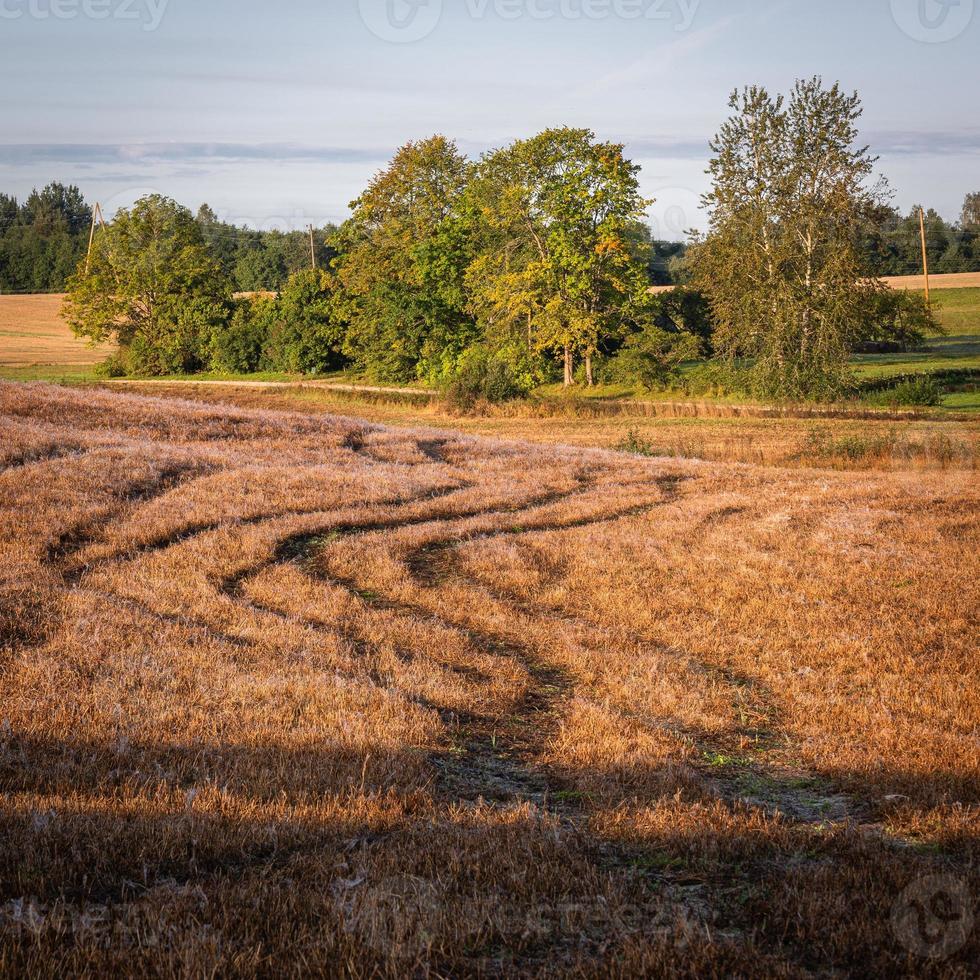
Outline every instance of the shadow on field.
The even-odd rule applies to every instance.
[[[357,975],[478,972],[652,971],[689,975],[740,972],[795,976],[810,963],[870,977],[928,969],[891,935],[890,919],[897,898],[910,883],[937,874],[968,881],[980,852],[975,832],[951,832],[942,852],[897,843],[847,822],[819,825],[767,814],[760,807],[699,792],[689,778],[651,768],[632,789],[613,772],[568,773],[580,786],[593,780],[624,794],[620,808],[592,810],[587,796],[544,809],[516,799],[495,805],[440,798],[425,753],[419,750],[260,746],[110,744],[6,735],[0,745],[0,944],[7,965],[29,966],[34,949],[51,957],[54,937],[64,965],[109,966],[178,963],[229,971],[224,950],[282,950],[285,937],[295,960],[345,961]],[[955,976],[980,953],[975,933],[934,975]],[[158,937],[149,947],[136,939],[147,928]]]

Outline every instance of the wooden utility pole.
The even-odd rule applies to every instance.
[[[96,202],[93,211],[85,269],[86,275],[88,275],[90,268],[91,255],[94,242],[94,236],[97,222],[101,223],[104,230],[105,228],[105,222],[101,208],[100,203]]]
[[[310,248],[312,268],[315,270],[317,268],[314,239],[314,230],[312,224],[309,227]]]
[[[926,237],[924,215],[924,208],[920,206],[920,229],[922,256],[925,284],[925,297],[928,306],[930,303],[930,286],[928,262]]]

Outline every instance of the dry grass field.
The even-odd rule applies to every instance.
[[[820,407],[791,406],[784,410],[706,402],[625,404],[620,412],[605,412],[602,405],[579,403],[567,411],[560,405],[514,403],[464,415],[450,410],[441,402],[360,395],[312,383],[298,386],[272,384],[164,382],[109,382],[109,386],[151,395],[191,399],[209,404],[339,415],[392,426],[413,427],[420,423],[476,435],[540,443],[622,450],[669,457],[799,468],[813,467],[862,470],[977,469],[980,462],[980,420],[976,416],[939,420],[911,411],[825,410]]]
[[[930,275],[930,285],[932,289],[941,290],[980,287],[980,272],[973,272],[969,273],[954,273]],[[893,277],[884,277],[882,281],[891,288],[916,291],[925,289],[925,276],[895,276]]]
[[[95,364],[105,359],[111,351],[111,345],[91,346],[75,337],[60,316],[64,296],[59,294],[38,294],[34,295],[0,295],[0,367],[19,367],[37,364],[79,366]]]
[[[980,943],[972,918],[980,886],[980,709],[977,649],[980,489],[970,463],[859,472],[655,458],[221,404],[0,382],[0,968],[3,976],[558,976],[975,977]]]

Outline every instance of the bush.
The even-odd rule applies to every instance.
[[[472,409],[479,402],[499,403],[523,397],[527,394],[533,385],[531,375],[509,357],[507,351],[492,351],[483,345],[478,345],[468,349],[461,357],[454,376],[445,389],[445,396],[450,405],[466,410]]]
[[[941,404],[944,394],[943,389],[937,381],[931,377],[924,376],[901,381],[892,388],[877,392],[867,396],[866,400],[871,404],[891,406],[929,406],[934,407]]]
[[[868,300],[868,307],[865,317],[865,328],[855,347],[856,351],[869,353],[895,351],[902,352],[920,349],[928,335],[944,334],[944,330],[922,295],[907,291],[886,289],[870,293]]]
[[[208,349],[208,359],[210,368],[215,371],[233,373],[249,373],[259,370],[268,335],[268,319],[262,315],[261,302],[244,299],[236,301],[233,314],[229,322],[221,324],[212,332]]]
[[[609,380],[624,383],[639,383],[649,389],[663,389],[678,373],[678,368],[683,361],[695,359],[699,353],[699,340],[691,334],[669,331],[653,324],[649,324],[628,338],[618,354],[609,361],[604,373]]]
[[[94,372],[97,377],[109,379],[121,378],[127,375],[127,367],[124,359],[119,352],[108,357],[96,366]]]
[[[747,371],[726,362],[718,361],[710,361],[694,365],[683,375],[682,388],[687,395],[698,397],[722,397],[732,395],[744,395],[750,393],[751,379]]]

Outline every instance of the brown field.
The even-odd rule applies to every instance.
[[[930,288],[936,290],[980,287],[980,271],[971,273],[962,273],[930,275]],[[882,277],[882,282],[892,289],[897,289],[919,291],[925,288],[925,275],[914,275],[912,276],[898,276]],[[650,292],[656,294],[670,291],[675,287],[668,285],[651,287]]]
[[[112,345],[91,346],[75,337],[61,318],[61,307],[65,296],[58,294],[39,294],[35,295],[0,295],[0,367],[17,367],[38,364],[81,366],[94,364],[104,359],[112,350]]]
[[[586,402],[486,406],[484,413],[454,414],[440,400],[374,397],[362,387],[361,394],[315,382],[299,385],[280,385],[263,382],[125,382],[106,382],[109,387],[217,404],[341,415],[385,425],[447,427],[470,435],[607,449],[629,449],[660,456],[796,468],[824,467],[840,469],[908,470],[915,468],[976,470],[980,461],[980,421],[973,417],[939,420],[917,413],[790,406],[785,409],[717,403],[623,403],[621,412],[607,411],[608,406]]]
[[[937,290],[946,289],[975,288],[980,287],[980,271],[971,273],[963,273],[930,275],[930,288]],[[898,277],[886,277],[882,280],[885,284],[894,289],[915,290],[924,290],[925,286],[924,276],[900,276]]]
[[[0,976],[560,976],[975,977],[980,948],[971,917],[980,888],[980,761],[977,638],[980,491],[971,465],[856,472],[635,457],[583,448],[496,441],[437,429],[393,428],[331,416],[0,382]]]

